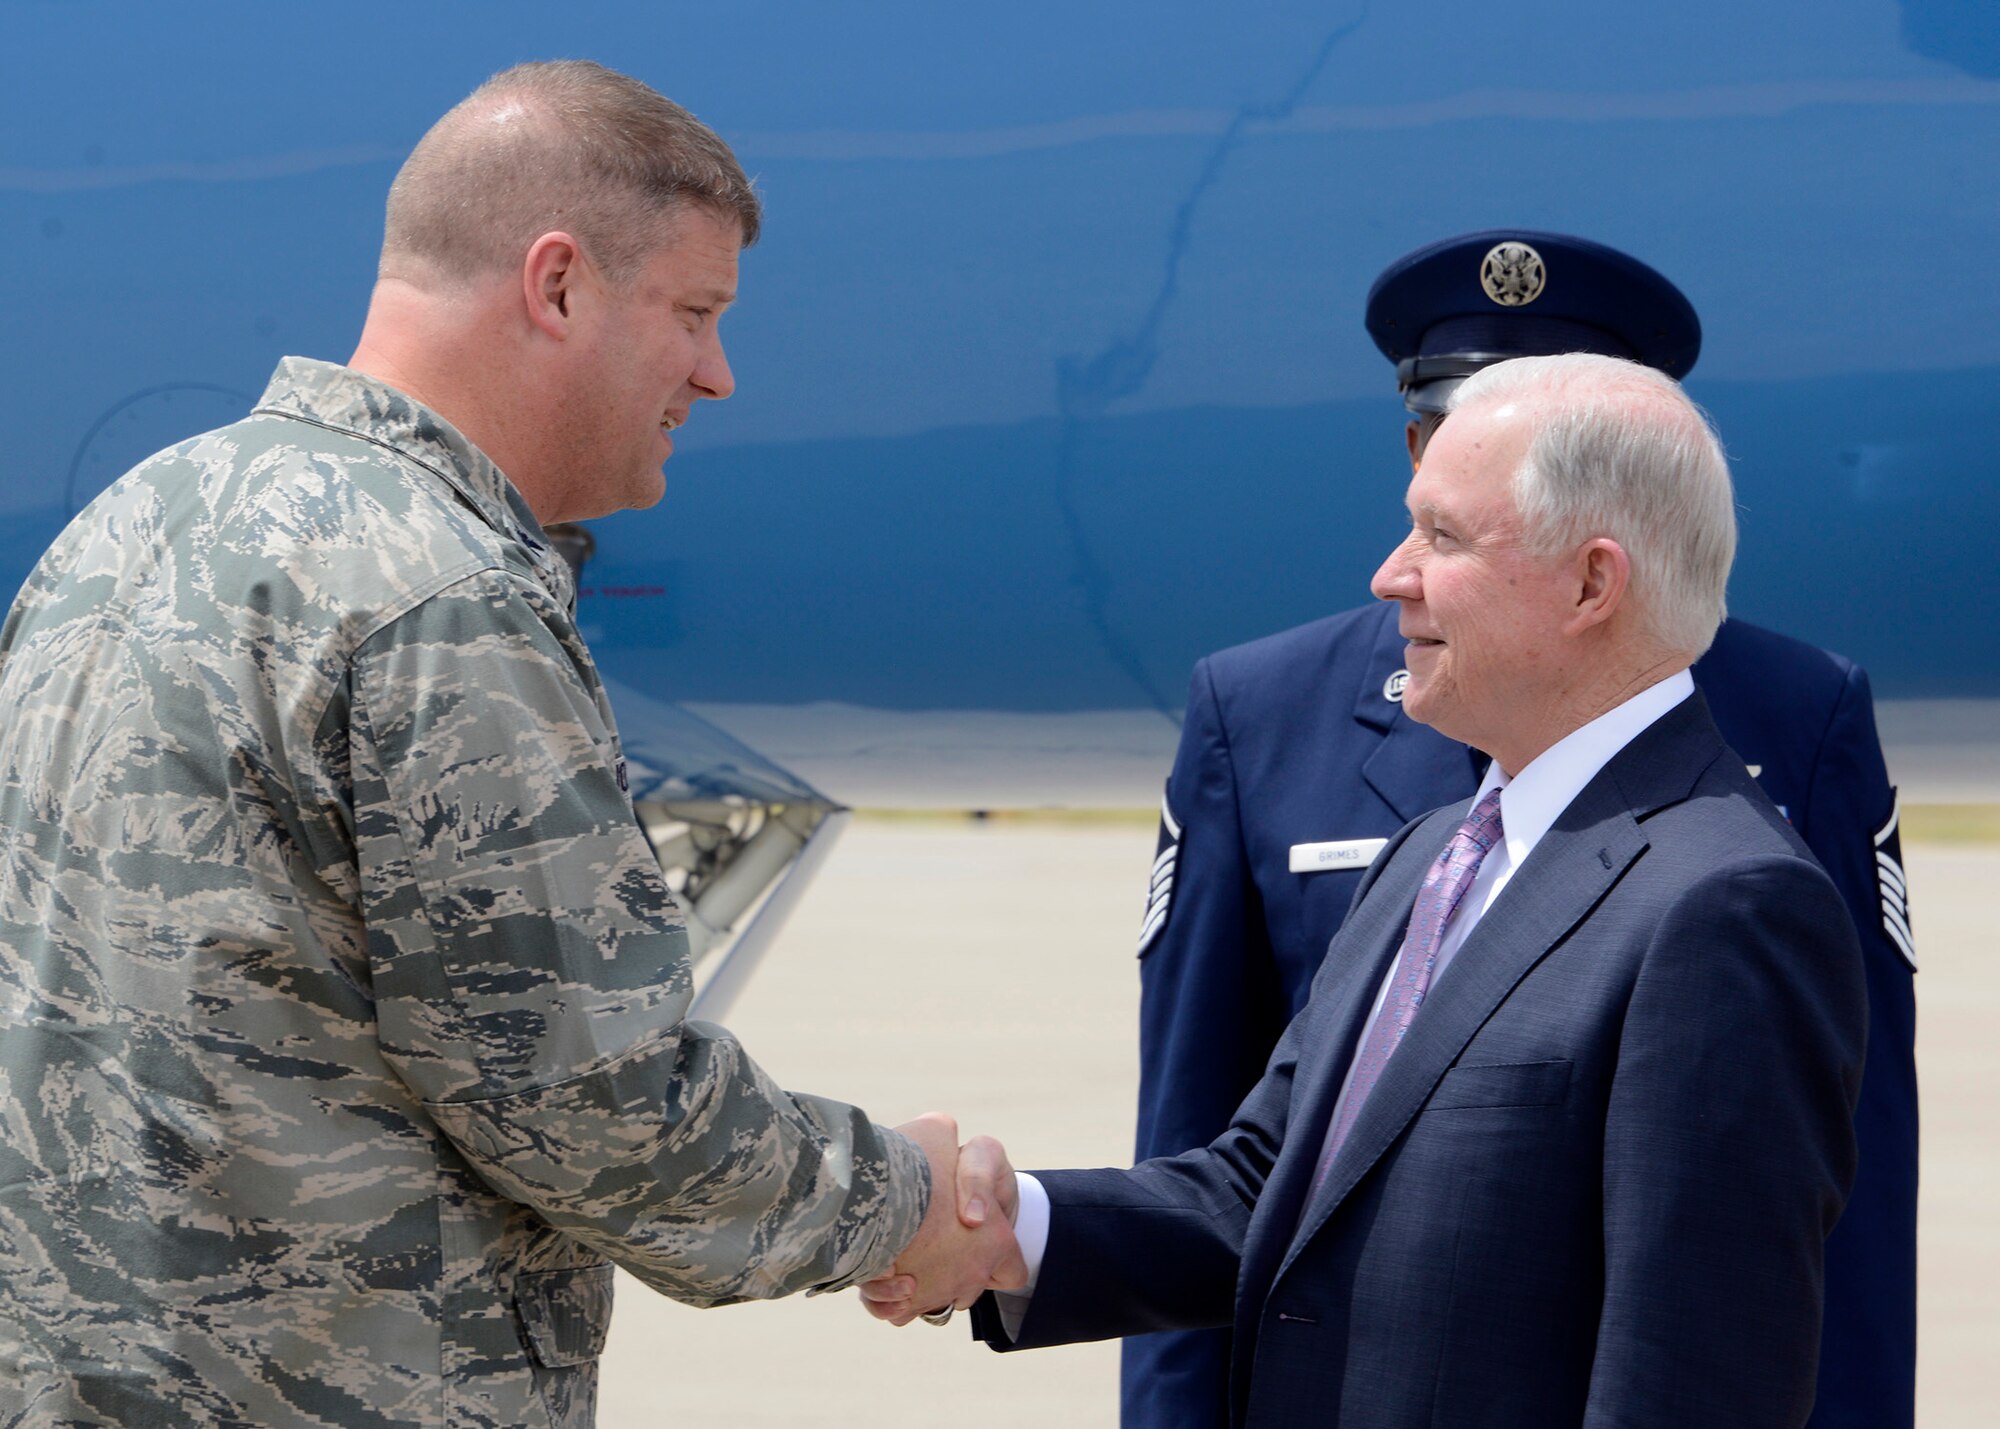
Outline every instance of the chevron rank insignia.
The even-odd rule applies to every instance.
[[[1885,934],[1896,946],[1914,971],[1918,967],[1911,927],[1906,877],[1901,860],[1899,818],[1899,804],[1892,799],[1892,810],[1889,820],[1874,836],[1876,873],[1878,882],[1881,924]]]
[[[1157,939],[1169,916],[1175,871],[1182,830],[1163,794],[1161,806],[1161,822],[1138,945],[1138,954],[1143,957]]]

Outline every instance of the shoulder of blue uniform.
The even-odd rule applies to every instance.
[[[1724,622],[1710,648],[1690,671],[1726,741],[1758,772],[1764,774],[1782,809],[1795,818],[1802,810],[1793,805],[1810,797],[1823,747],[1859,672],[1850,661],[1792,638],[1733,619]]]
[[[1859,668],[1847,657],[1733,617],[1723,622],[1711,647],[1695,665],[1694,672],[1698,683],[1705,677],[1749,681],[1795,699],[1802,695],[1832,703]]]
[[[1818,774],[1821,765],[1841,771],[1849,789],[1814,789],[1814,813],[1805,834],[1844,898],[1866,941],[1877,931],[1913,971],[1918,966],[1906,874],[1902,863],[1899,806],[1883,760],[1866,671],[1845,657],[1733,619],[1719,631],[1715,649],[1694,670],[1733,745],[1763,775],[1762,760],[1781,756],[1786,742],[1794,746],[1817,784],[1835,776]],[[1789,818],[1797,812],[1781,805],[1779,810]]]
[[[1200,752],[1194,742],[1205,734],[1228,740],[1232,728],[1284,719],[1284,707],[1301,701],[1318,703],[1333,689],[1350,687],[1379,652],[1385,615],[1393,629],[1394,613],[1387,605],[1342,612],[1210,653],[1196,662],[1190,681],[1189,717],[1184,726],[1175,767],[1178,773]]]
[[[1776,755],[1777,747],[1788,746],[1808,768],[1837,748],[1848,763],[1874,772],[1865,776],[1879,802],[1886,801],[1888,786],[1873,718],[1872,696],[1866,671],[1846,657],[1733,618],[1723,624],[1711,648],[1691,670],[1728,741],[1755,766]]]
[[[1191,683],[1189,713],[1166,792],[1142,921],[1139,951],[1142,956],[1155,946],[1171,919],[1185,827],[1200,815],[1190,783],[1205,782],[1221,747],[1242,736],[1263,747],[1310,712],[1322,710],[1329,700],[1344,709],[1349,702],[1362,703],[1373,689],[1383,722],[1394,719],[1400,690],[1385,694],[1386,678],[1399,664],[1400,642],[1393,640],[1396,616],[1394,606],[1384,603],[1345,611],[1210,654],[1197,663]],[[1357,701],[1357,681],[1364,691]]]
[[[1142,903],[1137,953],[1143,959],[1157,946],[1170,920],[1183,840],[1190,822],[1206,822],[1205,805],[1213,802],[1202,791],[1215,789],[1218,778],[1226,779],[1228,733],[1223,722],[1216,672],[1219,657],[1226,666],[1227,651],[1198,659],[1190,676],[1188,699],[1174,758],[1162,791],[1155,854]]]

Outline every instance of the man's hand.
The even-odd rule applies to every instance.
[[[976,1137],[962,1148],[957,1146],[957,1125],[952,1118],[934,1112],[897,1128],[924,1149],[932,1168],[932,1197],[922,1227],[898,1258],[891,1273],[859,1287],[864,1305],[871,1315],[901,1326],[925,1312],[970,1306],[986,1289],[1018,1289],[1026,1286],[1027,1270],[1011,1231],[1019,1200],[1015,1175],[999,1142],[989,1137]]]

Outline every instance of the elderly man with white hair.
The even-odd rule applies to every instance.
[[[1702,415],[1663,374],[1613,358],[1573,355],[1502,362],[1468,379],[1409,487],[1410,532],[1373,578],[1408,640],[1408,712],[1493,756],[1478,795],[1403,829],[1370,868],[1312,992],[1230,1129],[1205,1149],[1120,1170],[1012,1174],[994,1149],[978,1143],[1035,1271],[1030,1292],[982,1300],[975,1328],[1001,1349],[1233,1323],[1232,1423],[1393,1429],[1803,1425],[1813,1398],[1823,1247],[1855,1173],[1852,1120],[1866,1029],[1856,935],[1830,882],[1720,738],[1687,672],[1721,621],[1735,529],[1727,464]],[[905,1319],[920,1292],[891,1276],[863,1288],[878,1315]]]

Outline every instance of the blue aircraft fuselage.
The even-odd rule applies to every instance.
[[[1717,418],[1737,470],[1743,537],[1731,609],[1864,662],[1885,697],[2000,697],[2000,568],[1989,539],[2000,523],[2000,35],[1985,7],[1928,0],[1650,6],[1353,4],[832,8],[807,4],[588,7],[552,39],[526,5],[206,7],[199,30],[179,10],[114,4],[6,5],[0,213],[11,264],[0,578],[10,590],[75,509],[148,451],[241,414],[281,353],[345,358],[368,300],[387,182],[424,127],[488,73],[523,58],[585,54],[642,77],[716,126],[759,178],[769,217],[724,330],[740,389],[680,430],[662,504],[600,521],[580,611],[606,673],[646,698],[694,707],[785,746],[784,719],[905,730],[918,767],[965,768],[989,717],[1058,717],[1101,732],[1105,750],[1162,774],[1188,667],[1202,653],[1354,604],[1403,525],[1402,408],[1360,318],[1368,283],[1396,255],[1450,233],[1510,223],[1585,234],[1644,258],[1690,295],[1707,336],[1689,387]]]

